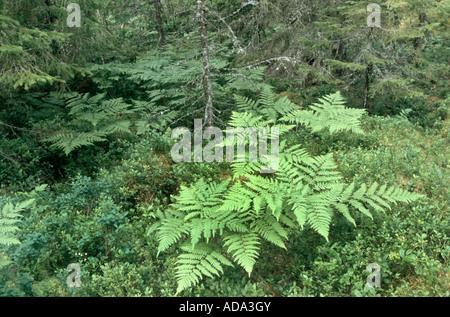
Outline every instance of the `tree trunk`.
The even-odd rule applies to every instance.
[[[368,107],[368,103],[370,87],[370,77],[372,70],[372,65],[370,62],[366,65],[365,78],[364,97],[364,104],[363,106],[366,110]],[[371,48],[372,46],[372,36],[373,36],[372,32],[372,28],[370,28],[368,35],[368,46],[369,44]]]
[[[197,17],[199,25],[201,38],[201,43],[203,66],[203,86],[206,100],[205,117],[205,124],[208,126],[213,126],[213,105],[212,90],[211,75],[210,73],[211,69],[209,57],[208,37],[207,28],[207,23],[205,9],[205,5],[204,0],[197,0]]]
[[[154,0],[154,2],[156,13],[156,17],[158,32],[159,36],[158,47],[160,47],[164,45],[165,43],[165,35],[163,27],[163,23],[162,12],[161,4],[160,0]]]
[[[369,92],[370,88],[370,80],[371,64],[368,64],[365,73],[365,78],[364,97],[364,103],[363,108],[366,109],[367,109],[368,105]]]

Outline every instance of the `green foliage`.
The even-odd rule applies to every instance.
[[[13,203],[9,202],[4,205],[0,212],[0,245],[17,245],[21,243],[16,237],[16,233],[19,229],[18,224],[20,221],[21,216],[22,218],[21,212],[30,206],[34,201],[34,199],[30,199],[14,205]],[[6,260],[0,259],[0,269],[1,269],[12,262]]]
[[[263,240],[285,249],[288,238],[287,228],[309,227],[328,241],[330,228],[336,212],[344,216],[350,223],[357,225],[352,213],[360,213],[373,219],[371,211],[382,212],[399,202],[410,203],[421,197],[400,188],[390,187],[374,182],[370,185],[353,183],[347,184],[339,172],[331,154],[314,157],[309,155],[297,145],[288,149],[283,141],[280,146],[279,169],[273,176],[264,176],[261,172],[262,162],[232,163],[233,173],[232,178],[218,182],[207,183],[202,179],[189,187],[182,186],[176,201],[160,220],[151,227],[149,233],[157,230],[159,243],[158,252],[163,252],[173,245],[187,239],[182,248],[189,255],[180,255],[178,263],[178,292],[197,284],[203,275],[211,277],[221,271],[221,265],[229,265],[221,258],[217,259],[218,254],[225,252],[250,275],[260,254],[260,243]],[[233,127],[259,127],[272,121],[261,121],[262,117],[255,117],[248,113],[234,115],[229,124]],[[261,103],[267,107],[269,102],[275,103],[275,98],[266,92]],[[343,121],[355,122],[359,128],[359,113],[355,113],[356,118],[343,117]],[[287,133],[292,127],[280,126],[280,135]],[[256,104],[240,98],[249,107]],[[342,123],[338,126],[346,126]]]
[[[180,40],[178,44],[165,45],[164,50],[152,50],[132,63],[111,63],[103,65],[96,65],[91,69],[94,74],[94,80],[98,83],[99,87],[114,96],[118,91],[125,92],[134,100],[149,101],[158,105],[157,111],[152,112],[152,121],[162,121],[159,128],[165,128],[170,124],[178,123],[180,125],[187,122],[184,118],[200,113],[204,109],[205,101],[201,83],[203,75],[203,66],[198,47],[194,45],[200,40],[197,35],[192,35],[192,41]],[[228,111],[226,105],[234,101],[230,97],[235,93],[241,93],[256,92],[266,85],[262,82],[265,67],[234,68],[232,64],[233,54],[226,48],[221,48],[210,58],[212,87],[217,114]],[[219,117],[216,123],[221,126],[224,122]]]
[[[241,112],[246,112],[251,113],[255,115],[261,115],[273,122],[277,122],[280,116],[285,116],[295,110],[299,108],[296,104],[292,103],[287,97],[277,98],[277,96],[270,87],[264,87],[264,89],[262,90],[258,100],[253,100],[239,95],[235,95],[235,100],[238,107]]]
[[[11,269],[4,268],[6,269],[0,269],[0,297],[23,297],[36,296],[37,294],[33,287],[33,280],[29,274],[17,274]]]
[[[66,85],[77,76],[83,76],[90,73],[84,68],[86,62],[106,56],[105,51],[111,48],[113,41],[110,33],[105,31],[105,27],[98,23],[98,10],[102,5],[97,0],[81,0],[78,4],[82,7],[83,28],[70,29],[67,25],[67,2],[62,0],[50,1],[39,0],[30,2],[26,0],[12,1],[7,0],[0,2],[0,41],[2,45],[0,52],[0,58],[3,62],[0,67],[0,85],[7,91],[24,89],[30,90],[51,85]]]
[[[1,40],[3,44],[0,50],[0,58],[3,62],[0,68],[0,84],[4,87],[16,89],[23,87],[27,90],[36,85],[52,84],[56,82],[61,81],[61,77],[51,73],[51,69],[48,64],[56,66],[67,77],[73,76],[74,69],[69,66],[61,64],[52,53],[51,42],[62,44],[68,39],[67,35],[55,32],[47,32],[36,29],[29,29],[20,25],[18,21],[5,15],[1,10],[0,13]]]
[[[447,229],[448,222],[436,214],[436,210],[426,200],[411,208],[399,207],[392,213],[384,215],[379,221],[362,223],[360,228],[350,229],[342,223],[337,224],[334,231],[339,237],[333,243],[319,246],[314,259],[298,258],[288,270],[298,277],[298,293],[302,296],[338,296],[362,296],[366,297],[383,296],[446,296],[448,279],[444,258],[446,253]],[[368,263],[378,263],[381,267],[381,288],[368,287],[365,282],[369,273],[366,269]],[[295,252],[301,248],[300,240],[303,236],[297,235],[291,252]]]
[[[360,127],[360,121],[366,110],[360,109],[345,108],[345,100],[339,91],[337,93],[325,96],[323,98],[319,99],[320,103],[316,103],[310,106],[311,110],[295,110],[284,116],[281,120],[303,124],[310,128],[314,132],[318,132],[324,130],[329,130],[330,133],[335,133],[339,131],[350,131],[356,133],[363,133]]]
[[[213,250],[207,245],[197,244],[193,249],[189,244],[184,247],[182,245],[182,250],[188,253],[181,254],[178,258],[177,265],[178,265],[177,270],[178,286],[177,293],[198,283],[200,279],[205,275],[206,276],[213,277],[213,275],[219,275],[219,272],[223,273],[222,265],[232,265],[230,261],[226,259],[223,255]]]
[[[448,15],[448,1],[381,1],[382,28],[367,28],[367,3],[341,0],[307,1],[206,1],[214,125],[223,128],[268,128],[268,153],[276,154],[276,137],[280,138],[278,159],[269,155],[249,163],[250,151],[245,151],[245,162],[219,163],[174,163],[170,156],[172,128],[179,126],[192,127],[193,119],[205,116],[204,72],[200,35],[192,0],[161,1],[162,25],[155,18],[155,1],[123,0],[81,0],[82,28],[67,27],[67,0],[2,0],[0,8],[0,296],[190,296],[197,297],[270,296],[449,296],[448,149]],[[67,264],[78,263],[81,268],[81,288],[67,288]],[[380,264],[382,275],[381,288],[366,286],[368,263]],[[271,175],[261,172],[268,166],[277,171]],[[160,27],[165,34],[165,43],[159,43]],[[247,147],[251,140],[236,138]]]
[[[362,134],[360,123],[362,117],[366,111],[362,109],[345,108],[345,99],[340,92],[329,94],[319,99],[320,103],[315,103],[309,107],[312,110],[302,110],[299,106],[292,102],[286,97],[280,98],[267,87],[261,92],[260,98],[256,101],[245,97],[235,96],[237,104],[240,110],[257,115],[261,115],[268,120],[275,122],[279,121],[304,125],[313,132],[318,132],[326,130],[332,134],[343,131],[350,131],[356,133]],[[245,126],[253,126],[249,124]]]
[[[67,106],[70,110],[67,115],[71,118],[70,124],[76,130],[72,132],[59,133],[46,138],[46,141],[53,143],[53,146],[61,149],[67,154],[83,146],[92,145],[97,142],[106,141],[107,135],[116,134],[131,133],[132,123],[135,131],[139,135],[147,131],[147,122],[146,117],[151,115],[154,104],[148,103],[137,102],[133,105],[127,104],[122,98],[105,100],[105,94],[99,94],[92,97],[89,94],[73,96],[67,100]]]

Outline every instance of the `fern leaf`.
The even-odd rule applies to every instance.
[[[222,265],[232,266],[232,263],[220,253],[216,251],[210,246],[206,244],[196,244],[194,248],[189,245],[185,245],[181,247],[185,253],[178,255],[176,274],[178,283],[177,294],[184,290],[196,285],[204,276],[213,277],[214,275],[218,275],[223,272]]]
[[[257,259],[259,255],[259,251],[260,239],[257,234],[253,233],[248,233],[246,234],[232,234],[226,237],[225,236],[225,241],[224,246],[227,247],[227,252],[231,254],[236,262],[244,268],[244,269],[250,276]]]

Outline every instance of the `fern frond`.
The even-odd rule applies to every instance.
[[[5,245],[7,246],[20,244],[20,242],[15,235],[19,229],[18,225],[22,216],[20,213],[31,205],[36,200],[31,199],[18,203],[15,205],[11,203],[6,203],[0,211],[0,245]],[[7,260],[0,260],[0,268],[1,268],[11,263],[11,261]]]
[[[246,112],[250,113],[255,116],[263,116],[267,120],[269,120],[269,122],[276,123],[281,116],[284,116],[293,111],[299,108],[296,104],[292,103],[287,97],[280,98],[274,93],[270,87],[265,86],[261,92],[258,100],[252,100],[246,97],[235,95],[235,101],[240,112]]]
[[[379,186],[379,184],[374,181],[369,188],[366,184],[362,184],[359,188],[355,190],[356,185],[352,183],[339,195],[337,208],[348,219],[353,223],[347,212],[343,207],[338,205],[349,204],[357,210],[370,218],[374,218],[370,212],[370,208],[378,212],[383,212],[387,209],[391,209],[391,204],[396,204],[399,202],[410,203],[424,196],[414,193],[412,193],[400,188],[390,187],[389,188],[385,185]]]
[[[171,246],[180,240],[183,235],[189,233],[189,228],[185,224],[185,222],[181,219],[173,217],[169,217],[162,220],[161,224],[158,228],[158,236],[157,234],[159,244],[158,247],[158,254],[166,250]]]
[[[303,124],[310,128],[314,132],[319,132],[327,129],[331,134],[342,131],[351,131],[355,133],[363,134],[364,133],[361,127],[361,119],[366,111],[363,109],[345,108],[345,100],[339,91],[319,99],[320,103],[315,103],[309,108],[313,110],[294,110],[280,119],[282,121],[299,124]]]
[[[227,247],[227,252],[233,256],[233,258],[250,276],[257,259],[259,255],[259,251],[260,239],[257,234],[253,233],[248,233],[246,234],[232,234],[225,237],[224,247]]]
[[[258,233],[266,240],[284,249],[286,249],[284,240],[288,239],[287,231],[283,228],[278,220],[273,215],[267,214],[262,217],[260,217],[251,224],[252,229]]]
[[[307,200],[310,207],[307,216],[307,222],[311,227],[314,230],[321,235],[328,241],[329,228],[331,223],[333,213],[330,207],[331,206],[329,193],[325,192],[323,193],[317,194],[309,196]]]
[[[186,252],[179,255],[177,262],[176,275],[178,283],[177,294],[184,290],[196,285],[204,276],[213,277],[214,275],[218,275],[223,272],[222,266],[232,266],[232,263],[220,253],[214,250],[210,245],[204,244],[196,244],[194,248],[191,247],[189,243],[188,243],[180,248]]]
[[[70,154],[74,150],[87,145],[91,145],[97,142],[101,142],[105,141],[105,133],[97,132],[90,133],[82,133],[78,134],[72,133],[62,133],[54,135],[45,139],[45,141],[51,142],[53,147],[58,148],[64,151],[66,155]]]

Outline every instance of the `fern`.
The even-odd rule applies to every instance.
[[[177,270],[176,275],[178,279],[178,284],[177,293],[178,293],[195,285],[205,276],[212,277],[215,275],[219,275],[223,272],[222,265],[231,266],[233,265],[228,259],[218,252],[213,249],[209,244],[198,244],[192,249],[189,244],[180,247],[181,249],[186,252],[178,256],[177,265]]]
[[[7,246],[20,244],[20,241],[16,238],[15,233],[19,230],[18,225],[22,216],[20,213],[34,202],[34,199],[30,199],[15,205],[11,203],[6,203],[0,211],[0,245],[5,245]],[[0,259],[0,269],[11,263],[12,262],[8,260],[4,260]]]
[[[294,110],[283,116],[280,120],[282,121],[299,124],[303,124],[308,127],[314,132],[326,130],[333,134],[334,133],[342,131],[350,131],[356,133],[363,134],[360,124],[361,118],[366,110],[362,109],[345,108],[345,100],[339,91],[335,93],[325,96],[319,100],[319,103],[315,103],[309,108],[312,110]]]
[[[279,168],[277,172],[269,175],[260,173],[263,162],[232,162],[232,178],[216,183],[208,183],[202,179],[188,187],[183,186],[171,208],[162,219],[156,232],[159,240],[159,253],[176,244],[181,244],[184,252],[180,258],[177,271],[178,291],[194,286],[205,276],[212,277],[221,272],[221,265],[228,258],[240,266],[250,275],[259,257],[261,244],[265,241],[285,249],[290,230],[309,228],[328,241],[331,223],[336,215],[341,215],[355,226],[354,213],[360,213],[372,218],[374,212],[383,212],[393,204],[413,202],[422,196],[397,188],[376,184],[347,184],[339,171],[332,154],[312,156],[298,145],[289,148],[284,140],[279,147]],[[271,127],[279,127],[279,135],[268,135],[269,140],[292,130],[294,125],[276,125],[283,118],[296,113],[293,104],[285,100],[280,102],[270,90],[264,90],[259,101],[252,101],[243,97],[237,97],[240,107],[247,112],[233,114],[229,123],[230,127],[267,127],[269,132]],[[341,95],[335,94],[323,99],[322,105],[329,105],[315,108],[317,123],[333,132],[339,129],[357,132],[359,125],[358,112],[348,111],[348,117],[340,121],[333,117],[341,111],[346,112]],[[324,115],[334,107],[338,109],[333,115]],[[211,258],[216,260],[214,267]],[[216,259],[223,254],[224,258]],[[250,156],[247,150],[246,157]]]
[[[264,216],[258,219],[253,223],[252,223],[251,227],[266,240],[279,247],[286,249],[285,242],[288,238],[288,233],[286,229],[282,225],[278,219],[272,215],[268,214],[264,214]]]
[[[66,155],[70,154],[73,151],[83,146],[92,145],[97,142],[101,142],[105,140],[106,133],[93,132],[95,133],[81,133],[77,134],[73,133],[60,133],[46,138],[46,142],[47,141],[52,143],[52,147],[60,149],[64,151]]]
[[[232,234],[225,237],[224,247],[227,247],[227,252],[232,255],[235,261],[244,268],[246,272],[250,275],[252,271],[257,259],[259,255],[259,251],[260,239],[257,234],[253,233],[242,233],[238,234]]]
[[[159,129],[167,125],[175,116],[174,112],[168,111],[164,111],[164,107],[157,107],[154,103],[150,102],[134,101],[129,103],[120,98],[105,100],[106,94],[105,93],[92,96],[89,94],[69,96],[66,102],[66,106],[69,110],[67,115],[69,119],[68,126],[71,130],[57,133],[45,139],[45,141],[52,143],[52,147],[60,149],[69,154],[73,151],[81,147],[93,145],[98,142],[102,142],[106,141],[108,136],[115,134],[129,134],[134,133],[141,135],[149,131],[150,128]]]
[[[321,98],[319,103],[315,103],[309,108],[312,110],[303,110],[289,100],[287,97],[279,98],[272,92],[270,88],[266,88],[261,92],[260,99],[255,101],[245,97],[235,96],[236,102],[239,109],[243,112],[248,112],[257,115],[261,115],[266,119],[272,122],[280,121],[298,124],[303,124],[308,127],[314,132],[318,132],[324,130],[329,130],[330,133],[335,133],[339,131],[351,131],[357,133],[363,133],[360,124],[360,120],[365,111],[361,109],[345,108],[345,100],[339,91]]]

